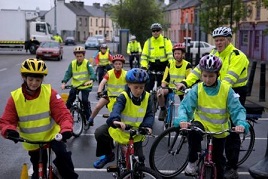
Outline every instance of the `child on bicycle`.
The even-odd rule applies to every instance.
[[[111,69],[112,69],[111,65],[110,65],[112,61],[112,56],[109,52],[107,44],[103,44],[100,46],[100,50],[95,58],[95,63],[97,67],[98,75],[98,81],[100,85],[101,81],[102,80],[104,75],[105,75],[105,71],[107,71]]]
[[[195,125],[204,130],[212,132],[219,132],[224,130],[230,128],[230,118],[235,125],[234,132],[248,132],[249,128],[246,118],[246,113],[245,109],[241,104],[239,100],[239,95],[236,94],[231,87],[221,82],[218,78],[222,63],[218,57],[211,55],[207,55],[202,57],[199,64],[201,71],[201,78],[203,82],[196,84],[188,93],[183,100],[179,107],[178,113],[178,117],[174,122],[175,127],[187,128],[191,125]],[[188,138],[189,148],[189,162],[185,170],[186,174],[192,175],[196,173],[197,169],[198,152],[200,152],[202,138],[201,134],[195,131],[190,131]],[[230,134],[227,132],[220,135],[213,136],[213,161],[215,162],[217,170],[218,178],[224,178],[225,158],[223,154],[226,137]]]
[[[167,114],[167,110],[165,104],[165,102],[167,94],[172,92],[172,89],[169,89],[172,88],[176,88],[175,83],[177,83],[181,81],[186,78],[191,71],[192,69],[191,63],[190,63],[184,59],[185,57],[185,47],[183,43],[178,43],[174,45],[172,50],[174,59],[173,60],[169,60],[169,63],[165,69],[164,75],[162,80],[161,87],[165,88],[166,86],[170,87],[171,88],[164,89],[160,88],[158,91],[157,99],[161,110],[160,109],[158,120],[162,122],[165,118]],[[184,96],[182,92],[176,91],[176,93],[179,97],[182,102],[183,96]]]
[[[85,59],[85,51],[84,47],[79,46],[75,47],[74,52],[73,52],[76,58],[70,63],[66,72],[65,73],[64,79],[62,81],[61,89],[65,89],[65,86],[68,81],[72,78],[72,80],[71,84],[75,87],[79,86],[77,90],[80,90],[82,94],[82,101],[85,111],[86,119],[88,120],[90,116],[91,112],[90,102],[88,100],[89,94],[92,90],[93,82],[95,79],[95,75],[94,70],[92,66],[87,59]],[[66,103],[67,108],[70,109],[76,97],[76,89],[72,88],[69,92],[69,96]]]
[[[73,163],[71,157],[71,152],[66,151],[66,144],[63,142],[72,137],[72,128],[73,120],[71,115],[60,96],[51,86],[50,84],[42,84],[45,76],[49,73],[45,63],[41,60],[33,59],[26,59],[21,65],[20,71],[23,81],[21,87],[11,92],[11,97],[9,98],[3,114],[0,120],[0,127],[2,136],[12,140],[16,143],[19,142],[15,139],[21,137],[31,141],[48,141],[53,140],[56,134],[61,133],[64,141],[52,141],[51,146],[56,155],[56,159],[53,161],[57,168],[62,178],[75,179],[79,176],[75,173]],[[32,179],[38,179],[39,148],[40,145],[24,143],[22,145],[26,151],[27,150],[30,157],[30,160],[33,166],[33,172]],[[47,171],[47,162],[48,158],[46,150],[44,148],[43,157],[44,164],[43,171]]]
[[[133,68],[127,72],[126,78],[127,84],[127,89],[118,96],[111,113],[105,124],[96,129],[95,136],[97,143],[96,156],[100,157],[94,164],[94,168],[102,168],[108,163],[114,161],[113,144],[113,140],[121,144],[127,144],[129,140],[129,134],[124,131],[127,123],[135,128],[142,127],[147,127],[151,134],[154,121],[154,117],[151,106],[150,94],[145,91],[145,84],[150,79],[146,71],[138,68]],[[143,154],[142,145],[142,140],[143,136],[138,135],[134,137],[134,144],[136,155],[139,156],[139,161],[143,163],[145,159]],[[119,124],[121,129],[117,128]]]
[[[99,85],[97,93],[98,98],[100,98],[98,102],[89,119],[89,125],[93,127],[94,119],[100,110],[106,105],[107,105],[109,111],[111,111],[116,98],[125,88],[126,83],[126,79],[125,79],[127,71],[126,72],[123,68],[123,64],[125,63],[125,59],[123,55],[119,54],[118,54],[114,56],[113,57],[112,61],[114,68],[110,70],[109,70],[105,76],[103,78],[100,84]],[[107,91],[102,92],[105,86],[106,83],[107,87]]]

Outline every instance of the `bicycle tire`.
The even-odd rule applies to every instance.
[[[202,171],[200,178],[205,179],[217,179],[217,176],[215,174],[216,170],[215,172],[215,168],[209,165],[203,165],[202,168],[201,173]]]
[[[118,143],[117,146],[117,160],[116,162],[118,167],[117,176],[120,176],[126,169],[125,159],[124,159],[125,157],[123,155],[123,150],[122,152],[121,147]]]
[[[126,171],[123,173],[117,178],[122,179],[140,179],[145,178],[158,179],[162,179],[162,178],[158,173],[151,169],[147,167],[141,166],[140,166],[134,171]]]
[[[71,108],[70,111],[73,117],[73,136],[75,137],[79,137],[82,133],[84,126],[84,119],[83,119],[84,117],[81,111],[78,109]]]
[[[151,147],[149,155],[149,159],[150,167],[154,170],[160,175],[165,178],[170,178],[174,177],[178,175],[184,170],[187,165],[188,159],[188,149],[186,132],[182,131],[177,127],[172,127],[168,129],[167,129],[156,138]]]
[[[154,114],[154,116],[157,111],[158,105],[158,103],[156,93],[157,92],[152,92],[151,96],[152,94],[151,100],[152,98],[152,110]]]
[[[242,134],[240,135],[241,143],[240,147],[239,158],[237,166],[239,166],[245,162],[248,158],[253,150],[254,150],[255,140],[255,132],[253,127],[252,124],[248,123],[250,127],[249,126],[249,131],[247,135],[245,136]]]

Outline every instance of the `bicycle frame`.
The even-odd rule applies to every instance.
[[[174,117],[175,110],[174,106],[175,102],[175,93],[173,92],[169,93],[168,92],[166,104],[167,111],[167,115],[164,121],[165,129],[166,129],[172,126],[172,121]]]

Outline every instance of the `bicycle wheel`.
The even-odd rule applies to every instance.
[[[185,168],[187,164],[188,158],[188,145],[186,141],[187,136],[186,138],[187,133],[185,132],[180,131],[180,129],[176,127],[172,127],[168,129],[167,129],[156,138],[150,150],[149,159],[150,167],[163,177],[167,178],[171,178],[176,176],[180,174]]]
[[[249,131],[247,135],[241,134],[240,135],[241,142],[239,155],[238,166],[244,163],[248,158],[253,150],[255,142],[255,132],[253,127],[252,124],[248,123],[250,127],[249,126]]]
[[[73,117],[73,133],[74,137],[79,137],[81,134],[83,130],[84,125],[83,118],[84,117],[80,110],[78,109],[74,109],[72,107],[70,111]]]
[[[200,178],[205,179],[217,179],[215,173],[216,175],[215,171],[216,173],[216,168],[213,167],[209,165],[203,165],[201,170],[201,174]]]
[[[158,179],[162,179],[162,177],[157,173],[153,170],[149,168],[143,166],[139,166],[135,171],[126,171],[119,176],[119,179],[141,179],[145,178]]]

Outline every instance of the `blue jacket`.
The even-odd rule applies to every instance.
[[[178,116],[174,121],[174,126],[177,127],[179,126],[180,122],[188,122],[192,120],[193,118],[194,112],[197,107],[198,95],[198,85],[194,85],[193,87],[187,94],[179,106],[178,111]],[[239,125],[244,127],[245,129],[246,134],[249,130],[249,126],[246,120],[246,111],[244,107],[240,103],[238,94],[236,94],[231,87],[228,94],[227,105],[227,110],[229,111],[230,117],[236,127],[237,126]],[[210,87],[204,86],[204,88],[207,94],[212,96],[217,94],[222,83],[218,80],[216,86]]]
[[[109,126],[114,127],[116,127],[113,125],[113,121],[121,121],[121,113],[124,109],[125,108],[126,100],[125,96],[122,94],[120,94],[117,98],[109,117],[106,122]],[[140,126],[141,127],[147,127],[152,128],[154,123],[154,115],[151,107],[152,105],[151,99],[149,98],[147,109],[143,121]],[[130,97],[130,90],[127,86],[125,90]],[[142,95],[140,101],[144,100],[145,94],[145,90],[144,93]],[[139,104],[139,101],[134,101],[132,98],[132,102],[137,105]]]

